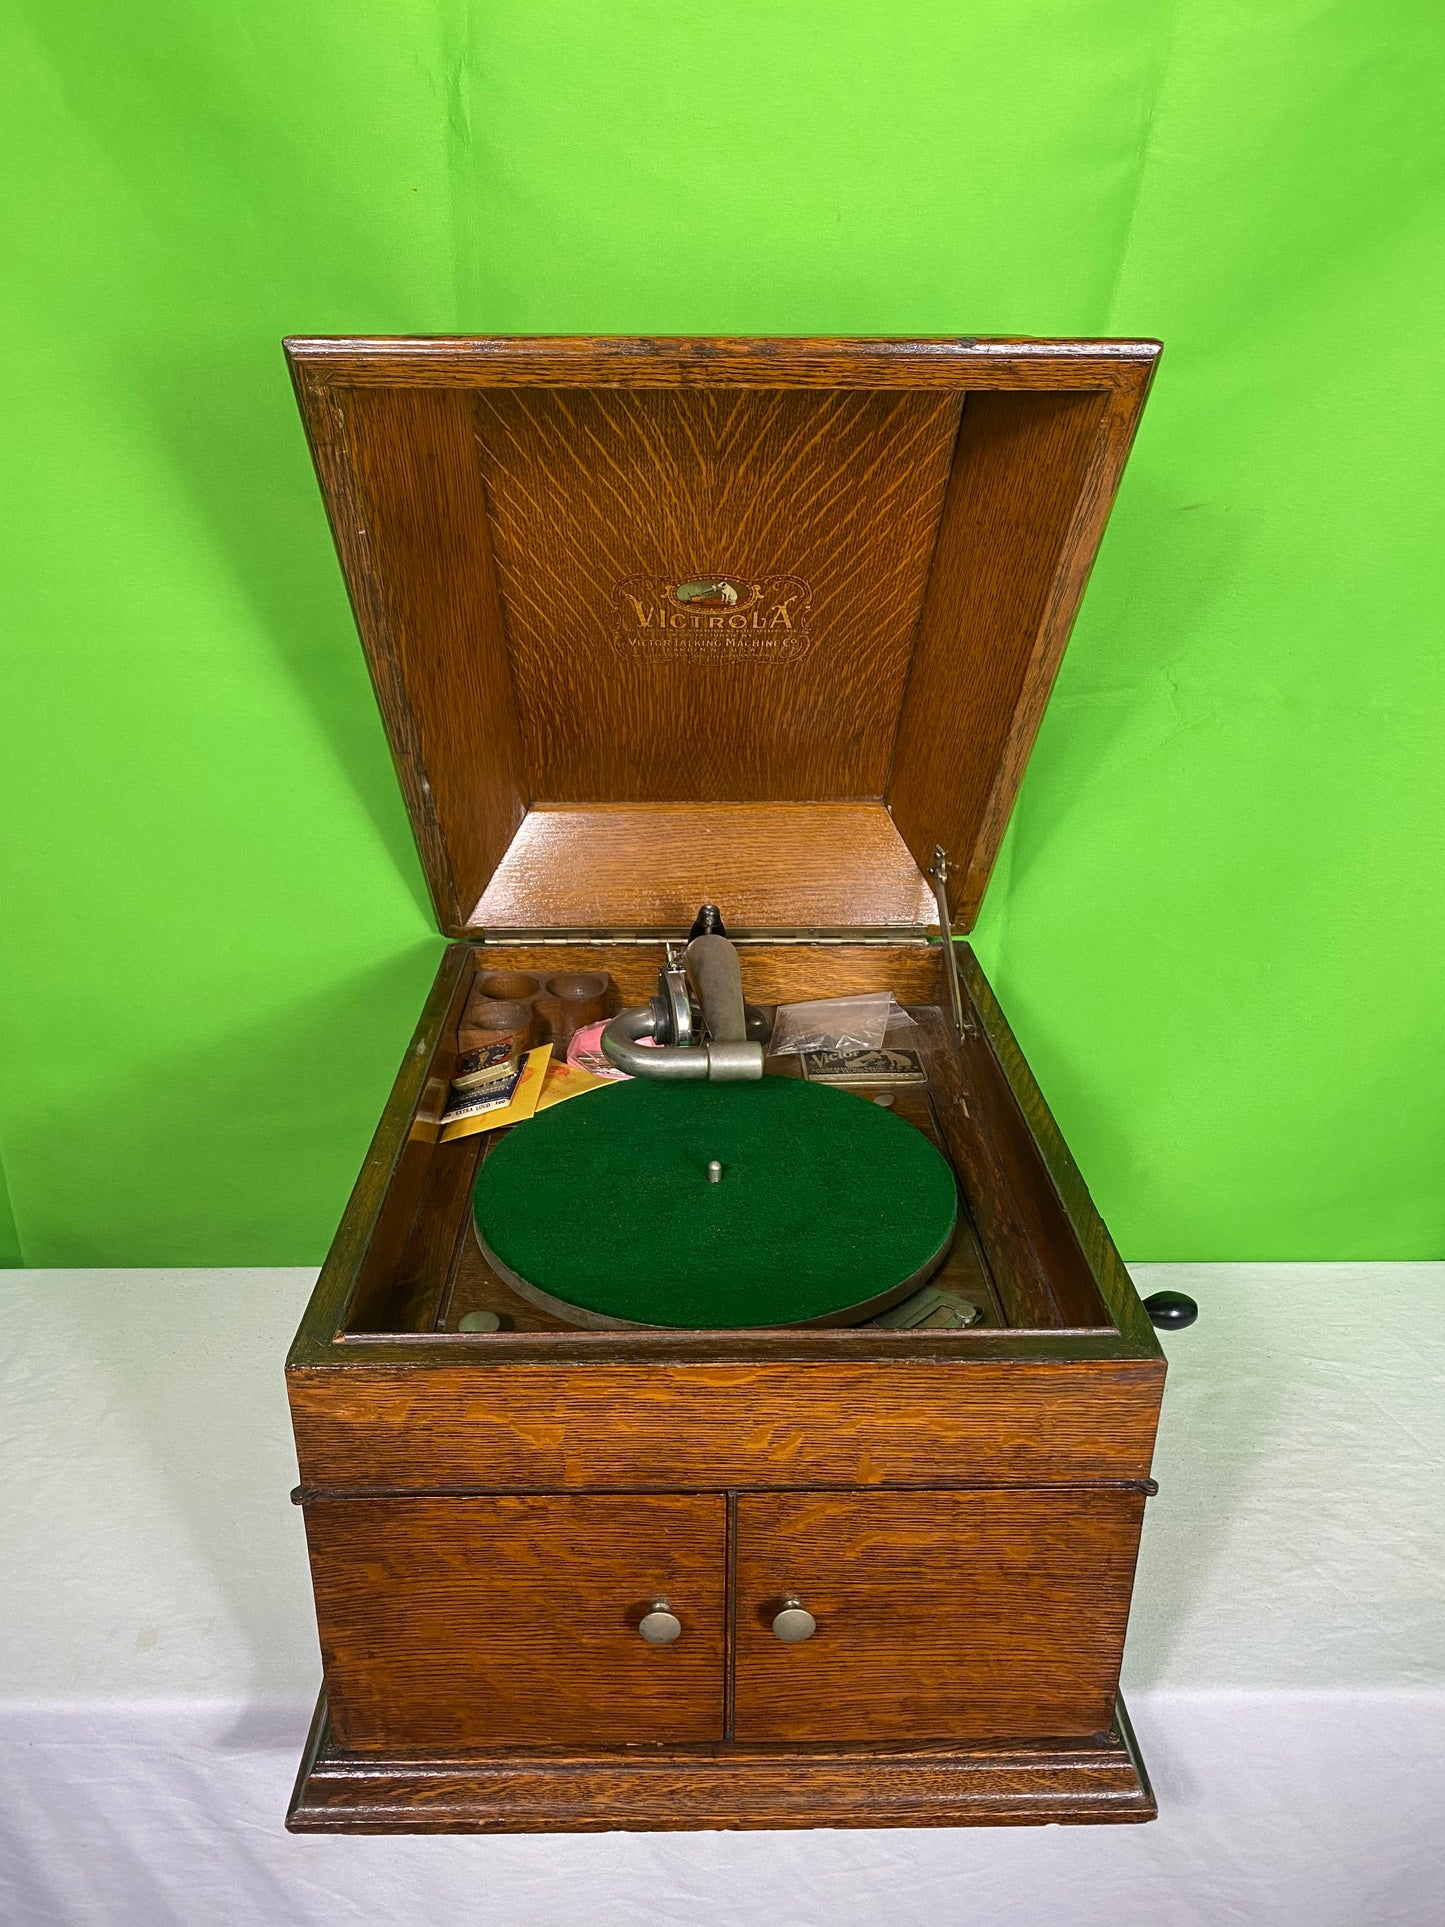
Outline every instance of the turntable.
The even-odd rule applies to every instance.
[[[638,1326],[722,1329],[855,1325],[894,1306],[933,1276],[952,1245],[957,1213],[956,1187],[946,1157],[905,1120],[838,1090],[781,1075],[764,1078],[766,1016],[745,1011],[737,954],[724,934],[699,935],[661,978],[650,1005],[614,1017],[601,1042],[629,1079],[600,1102],[560,1105],[493,1147],[474,1188],[473,1212],[478,1244],[491,1270],[522,1297],[571,1323],[598,1329]]]
[[[971,928],[1143,403],[1158,347],[1129,341],[295,340],[287,353],[440,928],[452,939],[287,1365],[326,1684],[287,1824],[298,1830],[509,1830],[918,1825],[1149,1819],[1155,1808],[1116,1688],[1165,1366],[1150,1324],[977,961],[952,932]],[[500,1130],[442,1138],[468,1012],[501,999],[558,1052],[585,988],[618,1079]],[[887,992],[908,1040],[840,1057],[778,1050],[778,1007]]]

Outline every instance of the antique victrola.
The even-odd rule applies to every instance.
[[[441,929],[451,940],[287,1364],[325,1683],[288,1823],[309,1830],[823,1827],[1149,1819],[1155,1806],[1116,1690],[1165,1367],[1152,1327],[975,958],[938,934],[972,925],[1106,520],[1159,350],[1128,340],[293,339],[287,351],[328,512]],[[928,1136],[957,1181],[957,1225],[939,1284],[978,1309],[971,1324],[773,1323],[766,1307],[738,1326],[570,1320],[516,1290],[473,1231],[472,1191],[503,1136],[440,1137],[463,1013],[479,973],[605,972],[616,1006],[643,1006],[704,902],[718,906],[755,1008],[888,989],[910,1014],[926,1081],[888,1112]],[[641,1166],[592,1204],[594,1275],[605,1282],[618,1226],[649,1223],[664,1176]],[[569,1104],[572,1132],[603,1128],[610,1090]],[[814,1153],[802,1130],[775,1169],[780,1198]],[[779,1233],[779,1284],[797,1255]]]

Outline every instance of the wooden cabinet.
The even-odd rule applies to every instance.
[[[578,1494],[319,1500],[306,1508],[333,1731],[348,1750],[392,1755],[483,1752],[496,1746],[632,1746],[705,1743],[912,1744],[1106,1736],[1110,1727],[1143,1500],[1139,1492],[931,1491],[607,1496]],[[666,1608],[681,1629],[664,1644],[650,1643],[641,1624],[652,1609]],[[775,1621],[786,1610],[809,1614],[815,1630],[793,1641]]]
[[[297,396],[447,951],[287,1363],[327,1687],[287,1823],[299,1830],[472,1830],[919,1825],[1149,1819],[1155,1806],[1114,1694],[1165,1367],[1151,1323],[976,959],[936,936],[973,925],[1159,353],[1154,342],[487,339],[305,339],[288,345]],[[886,991],[911,1013],[921,1082],[876,1094],[930,1135],[956,1177],[959,1229],[941,1282],[977,1311],[954,1328],[595,1326],[530,1302],[490,1263],[471,1222],[480,1144],[443,1136],[442,1114],[479,977],[605,972],[618,1007],[644,1004],[704,902],[721,908],[754,1007]],[[658,1176],[638,1161],[597,1205],[597,1266],[609,1266],[608,1213],[646,1215]],[[637,1626],[658,1597],[681,1621],[675,1642],[650,1646]],[[781,1642],[772,1622],[790,1595],[817,1622],[809,1639]]]
[[[722,1739],[724,1714],[725,1499],[718,1494],[605,1496],[549,1495],[321,1500],[306,1511],[333,1731],[342,1745],[360,1753],[474,1752],[497,1746],[621,1746],[641,1742],[702,1742]],[[651,1645],[637,1629],[653,1600],[666,1599],[682,1623],[682,1636],[669,1645]]]
[[[322,1709],[288,1821],[297,1830],[481,1830],[978,1824],[1148,1819],[1156,1809],[1115,1695],[1164,1371],[1154,1333],[975,962],[965,954],[965,1035],[949,1037],[934,1005],[915,1003],[931,1095],[967,1208],[984,1323],[951,1331],[576,1332],[529,1320],[528,1306],[480,1274],[468,1209],[476,1147],[437,1143],[425,1120],[426,1091],[449,1060],[473,959],[446,963],[372,1157],[290,1359],[290,1389],[326,1679]],[[812,986],[829,960],[801,945],[745,953],[744,970],[777,994]],[[681,1623],[676,1641],[654,1647],[638,1631],[650,1604],[663,1598]],[[807,1640],[781,1641],[772,1623],[791,1597],[816,1621]],[[493,1306],[506,1324],[476,1338],[458,1328],[458,1307]],[[643,965],[606,953],[626,997],[641,994]],[[504,953],[530,969],[542,953]]]
[[[1111,1722],[1143,1502],[1138,1494],[993,1491],[744,1494],[737,1504],[734,1736],[741,1742],[907,1743],[1087,1736],[1107,1732]],[[772,1620],[790,1597],[816,1619],[816,1632],[795,1644],[778,1638]]]
[[[933,1102],[966,1204],[984,1323],[952,1331],[576,1332],[529,1320],[528,1307],[480,1274],[468,1209],[476,1147],[437,1143],[425,1120],[426,1092],[448,1065],[473,958],[447,962],[289,1365],[290,1391],[325,1670],[325,1695],[287,1824],[298,1830],[523,1830],[979,1824],[1148,1819],[1156,1809],[1115,1694],[1164,1371],[1154,1333],[975,962],[964,953],[966,1034],[949,1037],[932,1002],[914,1002]],[[801,944],[744,953],[745,972],[775,995],[798,994],[837,962]],[[659,1598],[681,1622],[674,1643],[649,1645],[638,1626]],[[772,1622],[790,1597],[816,1621],[809,1639],[780,1641]],[[457,1328],[459,1307],[493,1306],[507,1323],[476,1338]],[[644,964],[606,953],[623,996],[642,995]],[[507,960],[532,969],[544,953],[508,950]]]

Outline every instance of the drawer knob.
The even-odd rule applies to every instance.
[[[816,1630],[816,1621],[813,1615],[804,1608],[796,1596],[789,1595],[783,1599],[780,1609],[772,1619],[772,1630],[779,1640],[785,1643],[797,1643],[810,1639]]]
[[[652,1645],[665,1645],[675,1642],[680,1636],[683,1629],[680,1620],[671,1610],[669,1601],[663,1597],[651,1601],[647,1612],[640,1622],[638,1630],[643,1640]]]

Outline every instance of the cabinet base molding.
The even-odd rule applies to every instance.
[[[322,1694],[286,1822],[295,1832],[557,1832],[897,1827],[1138,1822],[1154,1819],[1158,1810],[1121,1700],[1108,1742],[1034,1742],[1021,1745],[926,1751],[720,1747],[603,1754],[512,1754],[466,1759],[388,1759],[344,1753],[333,1741]]]

